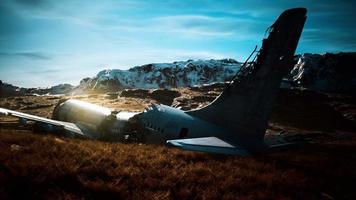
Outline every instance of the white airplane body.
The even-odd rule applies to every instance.
[[[128,138],[133,138],[137,141],[158,144],[169,144],[186,150],[239,155],[245,156],[268,149],[263,140],[273,100],[278,90],[282,79],[291,69],[294,63],[294,55],[306,18],[306,8],[296,8],[285,11],[270,28],[268,38],[263,40],[263,44],[257,55],[257,59],[248,66],[243,66],[236,76],[216,99],[206,107],[198,110],[186,111],[164,105],[153,105],[142,112],[115,111],[107,108],[81,101],[72,99],[59,103],[54,109],[52,119],[49,119],[1,108],[0,113],[18,117],[23,124],[28,120],[37,122],[44,130],[63,132],[70,136],[117,141],[122,141]]]

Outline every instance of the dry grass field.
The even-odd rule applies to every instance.
[[[355,126],[356,108],[354,98],[297,91],[281,91],[272,112],[268,134],[283,131],[291,135],[291,139],[301,139],[306,142],[295,148],[275,153],[248,157],[217,155],[184,151],[172,147],[143,144],[127,144],[65,138],[60,136],[31,131],[29,127],[19,126],[14,118],[0,117],[0,199],[356,199],[356,143]],[[45,96],[39,97],[18,97],[0,98],[0,106],[46,117],[50,117],[53,107],[62,97]],[[152,102],[157,102],[157,99],[134,98],[126,97],[112,98],[107,95],[86,95],[73,97],[113,108],[139,111]],[[183,88],[181,98],[192,99],[185,104],[190,104],[195,100],[196,105],[207,103],[208,98],[201,98],[218,93],[209,94],[205,91],[191,91]]]

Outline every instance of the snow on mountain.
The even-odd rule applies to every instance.
[[[232,59],[212,60],[198,60],[194,61],[192,60],[169,63],[164,63],[150,64],[134,67],[128,70],[111,69],[100,71],[95,77],[83,79],[80,83],[79,89],[99,91],[114,91],[126,88],[166,88],[185,87],[216,82],[222,82],[230,80],[240,68],[241,63],[238,62]]]
[[[181,61],[170,63],[160,63],[148,64],[131,68],[127,70],[113,69],[109,69],[101,71],[93,78],[84,78],[77,87],[67,84],[62,84],[48,88],[20,88],[0,81],[0,97],[9,96],[15,96],[27,94],[77,94],[89,92],[114,92],[125,89],[132,88],[150,89],[161,88],[190,87],[200,85],[230,81],[243,64],[232,59],[212,60],[193,60]],[[307,53],[296,56],[297,61],[289,75],[284,78],[281,87],[287,88],[292,87],[297,87],[310,89],[318,91],[338,93],[356,94],[356,53],[321,54],[312,54]]]
[[[169,63],[160,63],[143,65],[134,67],[128,70],[111,69],[100,71],[94,78],[86,78],[82,80],[76,91],[115,91],[130,88],[140,88],[144,89],[153,88],[167,88],[184,87],[228,81],[232,78],[239,69],[242,64],[232,59],[212,60],[192,60]],[[296,56],[297,62],[289,75],[284,78],[284,82],[282,82],[281,87],[299,87],[326,92],[347,93],[352,94],[356,93],[356,53],[321,54],[311,54],[308,53]]]
[[[318,91],[342,93],[356,94],[356,53],[343,53],[333,54],[327,53],[322,55],[318,54],[303,54],[299,56],[297,63],[292,70],[289,78],[296,86],[300,87],[307,88]]]

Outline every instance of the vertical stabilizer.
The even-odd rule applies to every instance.
[[[294,64],[294,55],[306,18],[306,8],[295,8],[284,11],[275,22],[268,30],[269,36],[263,40],[261,49],[258,51],[257,58],[254,62],[241,69],[225,90],[221,93],[219,97],[206,107],[198,110],[188,111],[187,113],[213,123],[221,127],[224,127],[230,135],[226,135],[226,138],[240,144],[250,146],[255,144],[257,140],[262,142],[267,127],[269,114],[275,97],[283,77],[291,70]]]

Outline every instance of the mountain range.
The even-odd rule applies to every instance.
[[[155,63],[132,67],[128,70],[112,69],[101,70],[96,76],[82,79],[77,87],[67,84],[61,84],[50,88],[42,89],[30,88],[32,89],[20,88],[4,83],[0,82],[0,96],[29,93],[44,94],[62,94],[67,93],[78,94],[90,92],[114,92],[126,89],[135,89],[139,88],[144,89],[187,87],[191,87],[199,85],[230,81],[239,70],[243,63],[237,61],[233,59],[223,59],[217,60],[212,59],[208,60],[195,60],[179,61],[171,63]],[[350,53],[341,53],[333,54],[329,53],[323,54],[313,54],[307,53],[295,56],[296,63],[290,73],[283,80],[281,87],[304,88],[324,92],[356,94],[356,52]]]

